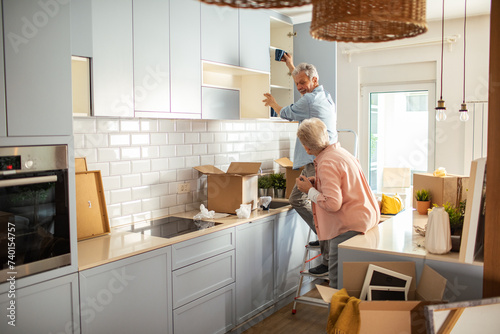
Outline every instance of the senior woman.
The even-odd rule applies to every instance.
[[[316,118],[312,118],[303,121],[298,128],[297,137],[303,145],[307,153],[316,156],[314,162],[316,173],[315,177],[308,178],[301,176],[295,180],[299,190],[307,194],[312,203],[314,222],[319,240],[328,240],[330,253],[328,266],[330,287],[337,288],[338,245],[360,233],[364,233],[379,223],[380,211],[378,203],[369,186],[358,160],[338,143],[330,144],[326,126],[322,121]]]

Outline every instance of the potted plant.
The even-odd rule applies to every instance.
[[[284,198],[286,185],[286,180],[284,174],[285,173],[273,173],[275,174],[271,174],[272,186],[274,188],[275,192],[275,196],[278,198]]]
[[[417,190],[416,193],[417,208],[418,213],[422,215],[426,215],[428,212],[429,207],[430,209],[430,203],[431,195],[429,191],[430,190],[423,189],[421,190]]]
[[[460,251],[461,238],[466,206],[466,200],[459,202],[459,207],[455,207],[448,202],[443,205],[445,210],[449,216],[451,237],[452,243],[452,247],[451,251],[456,251],[456,252]]]
[[[258,178],[259,197],[266,196],[268,195],[268,188],[269,190],[272,186],[271,179],[269,175],[263,175]]]

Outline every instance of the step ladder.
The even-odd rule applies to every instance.
[[[316,279],[328,280],[328,276],[321,277],[313,276],[305,269],[307,264],[311,261],[321,256],[320,250],[320,246],[311,246],[309,245],[311,234],[311,228],[309,231],[305,248],[302,266],[301,267],[299,281],[294,301],[292,310],[292,314],[296,314],[296,307],[297,303],[301,303],[329,308],[329,304],[325,302],[322,298],[316,298],[304,296],[300,295],[304,278],[305,277],[312,277]],[[318,254],[310,258],[310,251],[319,253]]]

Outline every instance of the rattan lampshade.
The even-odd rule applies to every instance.
[[[427,31],[426,16],[426,0],[312,0],[313,7],[310,33],[313,38],[323,40],[345,42],[382,42],[416,36]]]
[[[311,0],[287,0],[289,1],[281,0],[198,0],[201,2],[208,4],[212,4],[220,6],[228,6],[238,8],[250,8],[254,9],[265,8],[278,8],[295,7],[307,5],[311,4]]]

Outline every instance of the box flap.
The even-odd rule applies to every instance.
[[[277,163],[281,166],[287,168],[289,167],[293,167],[293,163],[288,157],[285,157],[275,160],[276,164]]]
[[[320,285],[316,285],[316,287],[322,298],[326,303],[330,303],[333,296],[336,293],[341,290],[332,288],[328,286]]]
[[[425,265],[417,288],[416,293],[416,299],[424,301],[438,301],[442,300],[446,286],[447,282],[445,278],[438,273],[427,265]]]
[[[193,167],[195,169],[204,174],[224,174],[224,172],[214,166],[210,165],[205,165],[201,166]]]
[[[234,174],[245,175],[256,174],[258,173],[261,166],[261,162],[231,162],[231,163],[228,169],[227,174]]]

